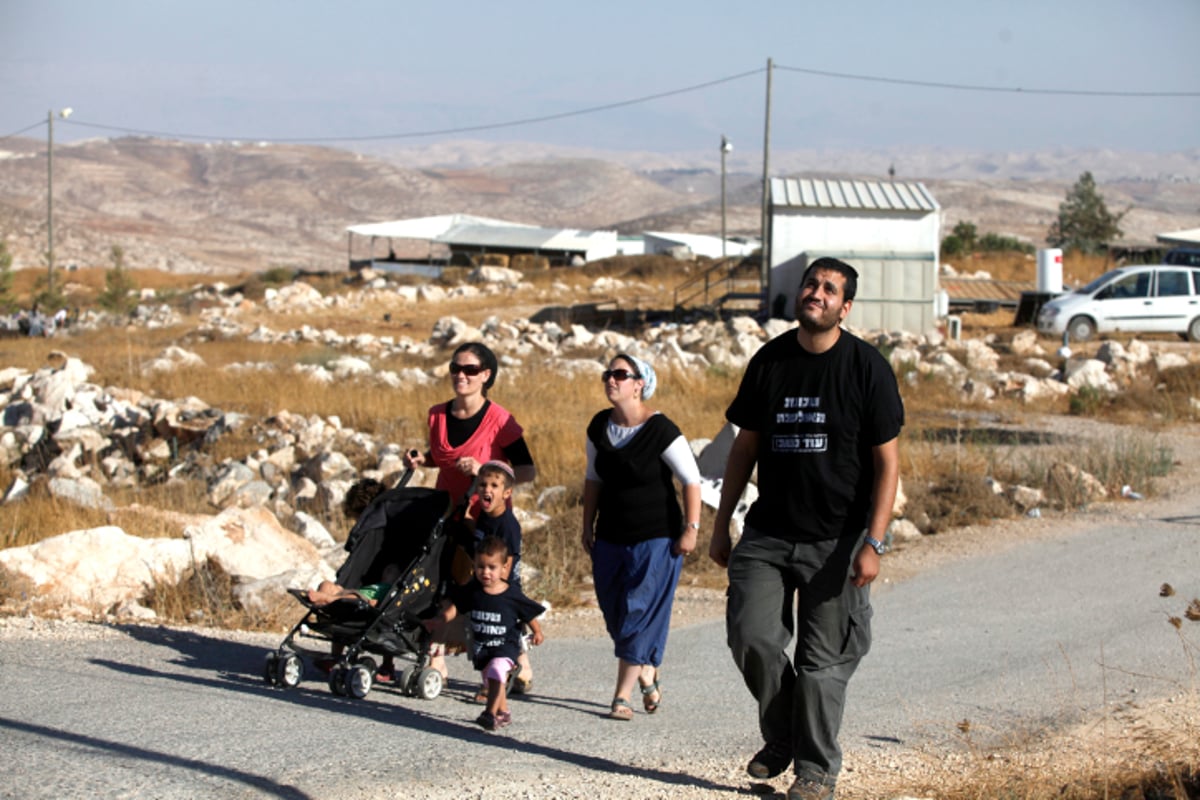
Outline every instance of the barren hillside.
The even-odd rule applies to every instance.
[[[345,227],[354,223],[458,212],[555,227],[614,228],[626,233],[663,229],[717,234],[721,228],[719,176],[709,169],[663,167],[645,172],[598,159],[559,157],[488,166],[417,168],[350,151],[298,145],[192,144],[141,138],[126,138],[59,145],[55,149],[55,246],[58,265],[105,266],[111,246],[122,246],[128,265],[189,272],[266,269],[275,265],[330,271],[345,267]],[[1019,181],[1006,173],[979,180],[943,177],[924,178],[943,208],[946,231],[962,218],[975,222],[981,230],[1013,234],[1040,244],[1071,181],[1057,178]],[[46,246],[46,161],[43,141],[7,139],[0,154],[0,228],[18,268],[43,266]],[[1173,173],[1156,179],[1117,178],[1100,186],[1112,210],[1130,209],[1123,223],[1127,241],[1152,242],[1158,232],[1200,226],[1200,181]],[[727,175],[727,229],[730,234],[758,235],[761,203],[757,175],[744,171]],[[962,167],[936,167],[929,163],[930,175],[955,175]],[[780,174],[798,174],[786,168],[795,161],[780,159]],[[1044,162],[1036,162],[1037,172],[1050,173]]]

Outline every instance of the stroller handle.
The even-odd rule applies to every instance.
[[[404,470],[394,487],[395,488],[401,488],[407,485],[410,481],[413,475],[414,471],[413,467],[409,467]]]

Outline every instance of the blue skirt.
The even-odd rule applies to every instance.
[[[592,550],[593,579],[598,602],[617,657],[629,663],[659,666],[662,661],[668,634],[674,595],[681,571],[683,558],[672,553],[672,539],[662,537],[631,545],[621,545],[599,540],[595,541]]]

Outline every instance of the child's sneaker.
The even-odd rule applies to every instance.
[[[510,712],[506,711],[500,711],[495,714],[495,720],[496,728],[503,728],[509,726],[512,721],[512,716]]]
[[[476,723],[486,730],[491,731],[497,730],[498,724],[498,718],[488,711],[484,711],[475,719]]]

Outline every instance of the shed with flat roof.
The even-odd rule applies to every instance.
[[[941,208],[923,183],[854,179],[772,178],[770,184],[768,299],[772,316],[793,317],[793,300],[805,268],[819,257],[832,256],[851,264],[859,273],[858,292],[847,323],[858,328],[901,330],[920,333],[933,329],[940,315],[938,279],[941,219]]]

